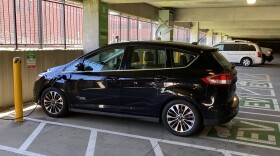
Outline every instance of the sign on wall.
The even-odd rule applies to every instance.
[[[36,53],[32,51],[28,51],[27,54],[27,68],[36,68]]]

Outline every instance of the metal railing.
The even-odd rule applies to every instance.
[[[0,0],[0,46],[15,47],[16,50],[19,47],[38,47],[40,50],[44,47],[82,47],[82,30],[83,8],[79,6],[71,4],[65,4],[65,0]]]

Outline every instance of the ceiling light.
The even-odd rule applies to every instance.
[[[252,5],[256,3],[256,0],[247,0],[247,3],[250,5]]]

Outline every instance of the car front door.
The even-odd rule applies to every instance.
[[[125,47],[115,47],[111,48],[107,48],[89,55],[85,56],[80,63],[76,65],[77,70],[70,72],[66,85],[69,85],[72,97],[72,108],[77,108],[87,110],[92,110],[108,112],[118,112],[121,110],[120,105],[120,83],[119,79],[122,73],[122,70],[120,70],[121,64],[122,59],[125,51]]]
[[[125,114],[130,114],[134,115],[155,117],[159,115],[160,105],[168,96],[167,90],[168,92],[167,86],[172,80],[173,76],[173,72],[170,64],[169,53],[167,50],[161,47],[138,46],[130,47],[130,54],[127,61],[126,68],[123,72],[121,80],[122,85],[121,92],[121,102],[125,109],[123,110]]]

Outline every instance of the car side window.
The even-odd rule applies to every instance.
[[[119,70],[123,56],[123,55],[125,51],[125,47],[115,47],[117,48],[112,48],[106,49],[102,51],[85,58],[83,62],[84,70],[85,71],[94,71],[113,70]]]
[[[225,44],[224,47],[224,51],[240,51],[240,44]]]
[[[148,69],[165,68],[166,66],[167,57],[166,54],[166,50],[164,49],[158,48],[134,47],[131,54],[129,69]]]
[[[252,45],[242,44],[241,47],[241,51],[256,51],[256,47],[255,49],[254,45]]]
[[[222,44],[218,45],[217,45],[214,47],[219,49],[219,51],[224,51],[224,45]]]
[[[199,55],[194,53],[182,51],[177,50],[173,50],[172,52],[173,58],[173,65],[171,66],[176,67],[183,67],[188,65]]]

